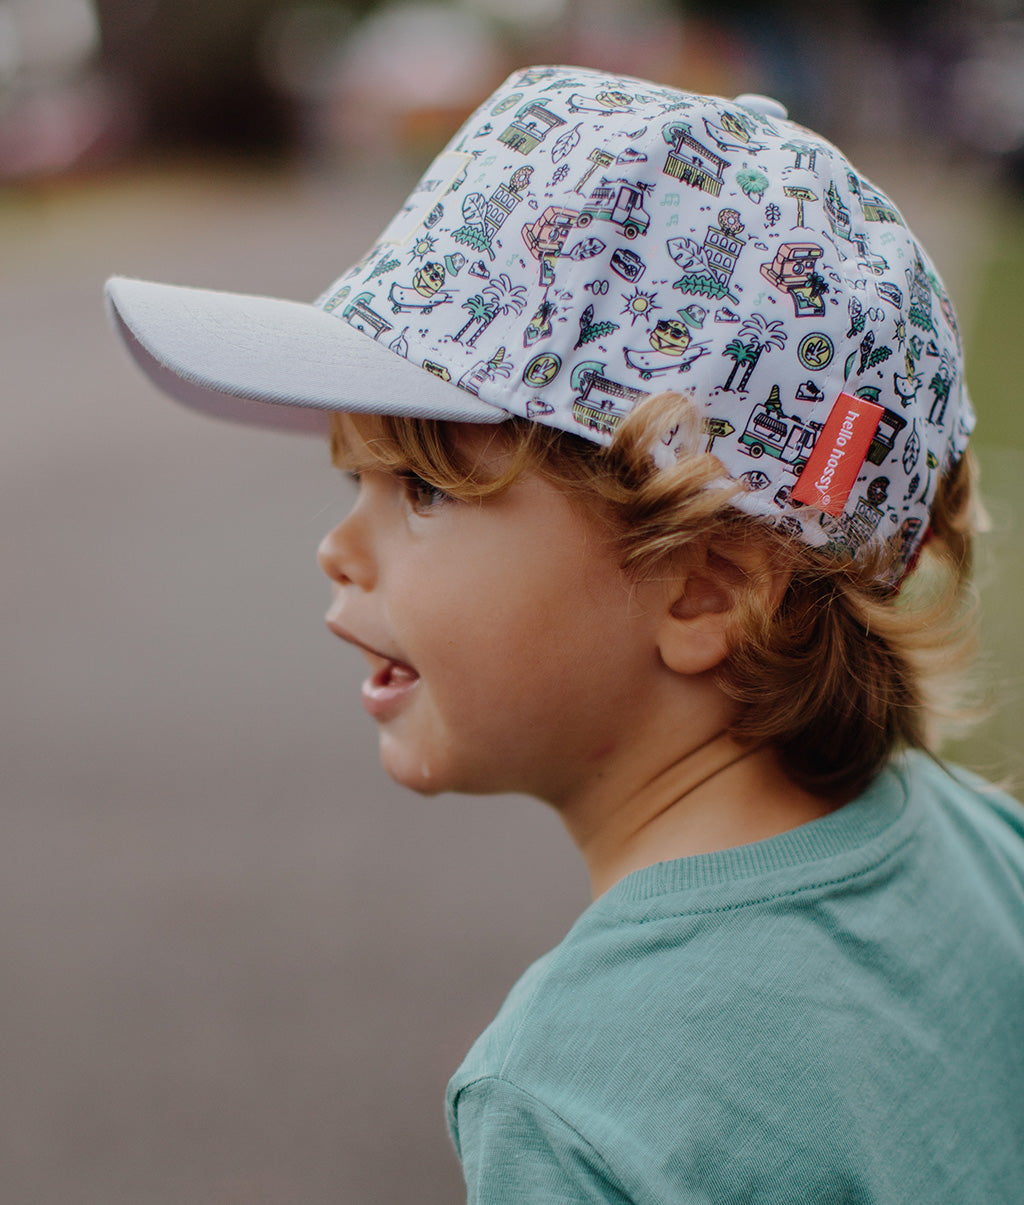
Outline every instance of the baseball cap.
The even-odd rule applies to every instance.
[[[699,407],[703,445],[743,487],[733,504],[810,544],[847,555],[884,541],[898,563],[908,564],[921,540],[940,473],[963,454],[974,420],[963,378],[962,348],[953,308],[934,266],[891,201],[824,138],[790,121],[779,102],[752,94],[727,101],[587,68],[544,66],[517,71],[476,110],[432,164],[372,248],[310,304],[115,278],[107,286],[111,314],[131,353],[157,385],[180,400],[213,414],[287,429],[323,432],[327,411],[370,412],[485,423],[516,415],[606,444],[634,405],[651,393],[677,389]],[[673,427],[653,451],[657,464],[675,457],[680,427]]]

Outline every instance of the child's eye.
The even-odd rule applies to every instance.
[[[411,472],[402,473],[402,478],[409,499],[414,508],[419,511],[429,510],[452,500],[451,496],[430,482]]]

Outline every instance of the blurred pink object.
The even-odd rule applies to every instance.
[[[131,143],[137,123],[131,106],[123,102],[117,90],[101,77],[93,76],[76,82],[33,89],[16,96],[9,109],[0,119],[0,180],[15,181],[41,176],[51,176],[105,161]]]

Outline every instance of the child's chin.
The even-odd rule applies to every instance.
[[[418,756],[404,748],[399,748],[382,733],[380,745],[380,759],[383,768],[390,778],[401,786],[426,796],[435,795],[445,790],[456,789],[441,777],[438,767],[426,756]]]

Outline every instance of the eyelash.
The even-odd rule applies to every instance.
[[[453,500],[452,496],[410,470],[396,473],[398,479],[405,491],[408,500],[415,510],[425,512]],[[357,490],[360,486],[362,474],[357,470],[346,470],[346,476]]]
[[[418,511],[428,511],[453,500],[451,496],[432,483],[411,472],[403,472],[400,476],[411,504]]]

